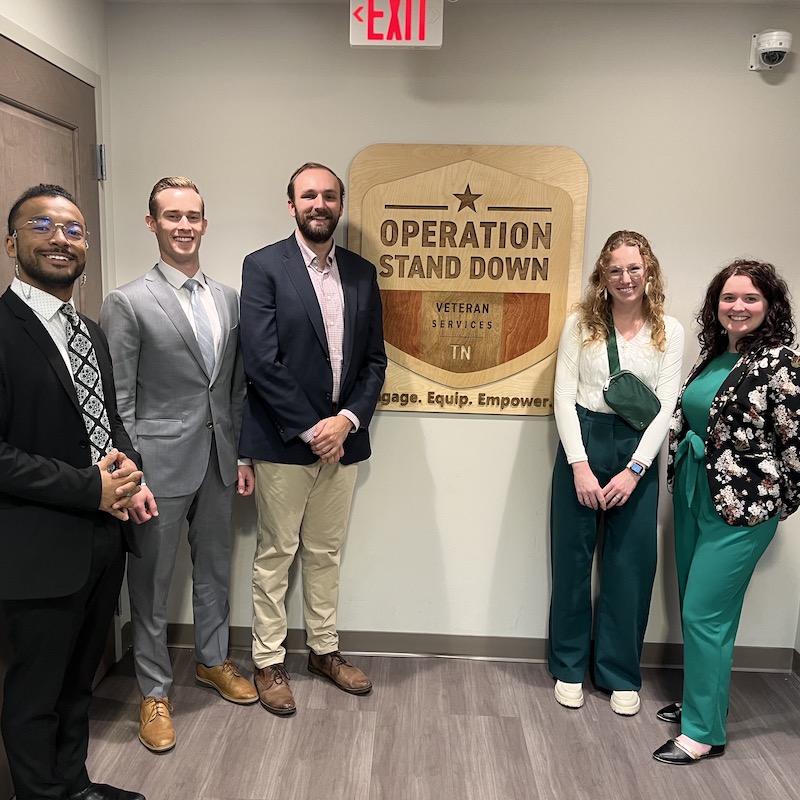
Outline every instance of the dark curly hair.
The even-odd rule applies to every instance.
[[[740,338],[737,343],[737,350],[744,355],[762,348],[794,344],[795,329],[790,302],[791,298],[788,286],[772,264],[753,260],[737,259],[726,266],[715,275],[708,287],[703,305],[695,320],[701,327],[698,337],[701,348],[711,359],[728,350],[728,337],[718,318],[719,299],[726,282],[735,275],[747,276],[764,297],[767,303],[767,309],[764,321],[755,331]]]

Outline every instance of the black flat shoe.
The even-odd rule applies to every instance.
[[[682,703],[679,701],[666,706],[659,710],[656,715],[657,719],[669,723],[681,724],[682,707]]]
[[[700,754],[696,753],[684,745],[679,744],[675,739],[671,739],[652,754],[654,759],[663,763],[677,765],[685,765],[692,764],[698,761],[723,755],[725,751],[725,745],[712,745],[710,751],[704,754]]]
[[[682,702],[678,701],[662,708],[656,713],[657,719],[669,723],[680,724],[682,719]],[[726,713],[727,717],[729,714],[729,709]]]

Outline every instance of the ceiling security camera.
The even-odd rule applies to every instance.
[[[771,29],[767,29],[752,35],[749,66],[750,71],[770,70],[784,62],[787,54],[791,50],[792,40],[792,34],[786,31]]]

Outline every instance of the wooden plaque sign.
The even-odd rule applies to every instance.
[[[385,336],[389,365],[378,409],[496,414],[552,414],[555,352],[568,309],[579,298],[588,180],[585,164],[574,151],[558,147],[427,145],[385,145],[370,146],[357,155],[350,172],[348,247],[376,264],[384,309]]]

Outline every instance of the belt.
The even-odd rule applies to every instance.
[[[675,470],[681,469],[686,471],[687,503],[690,508],[693,501],[697,481],[705,459],[705,443],[702,438],[690,429],[685,438],[679,443],[675,458]]]

